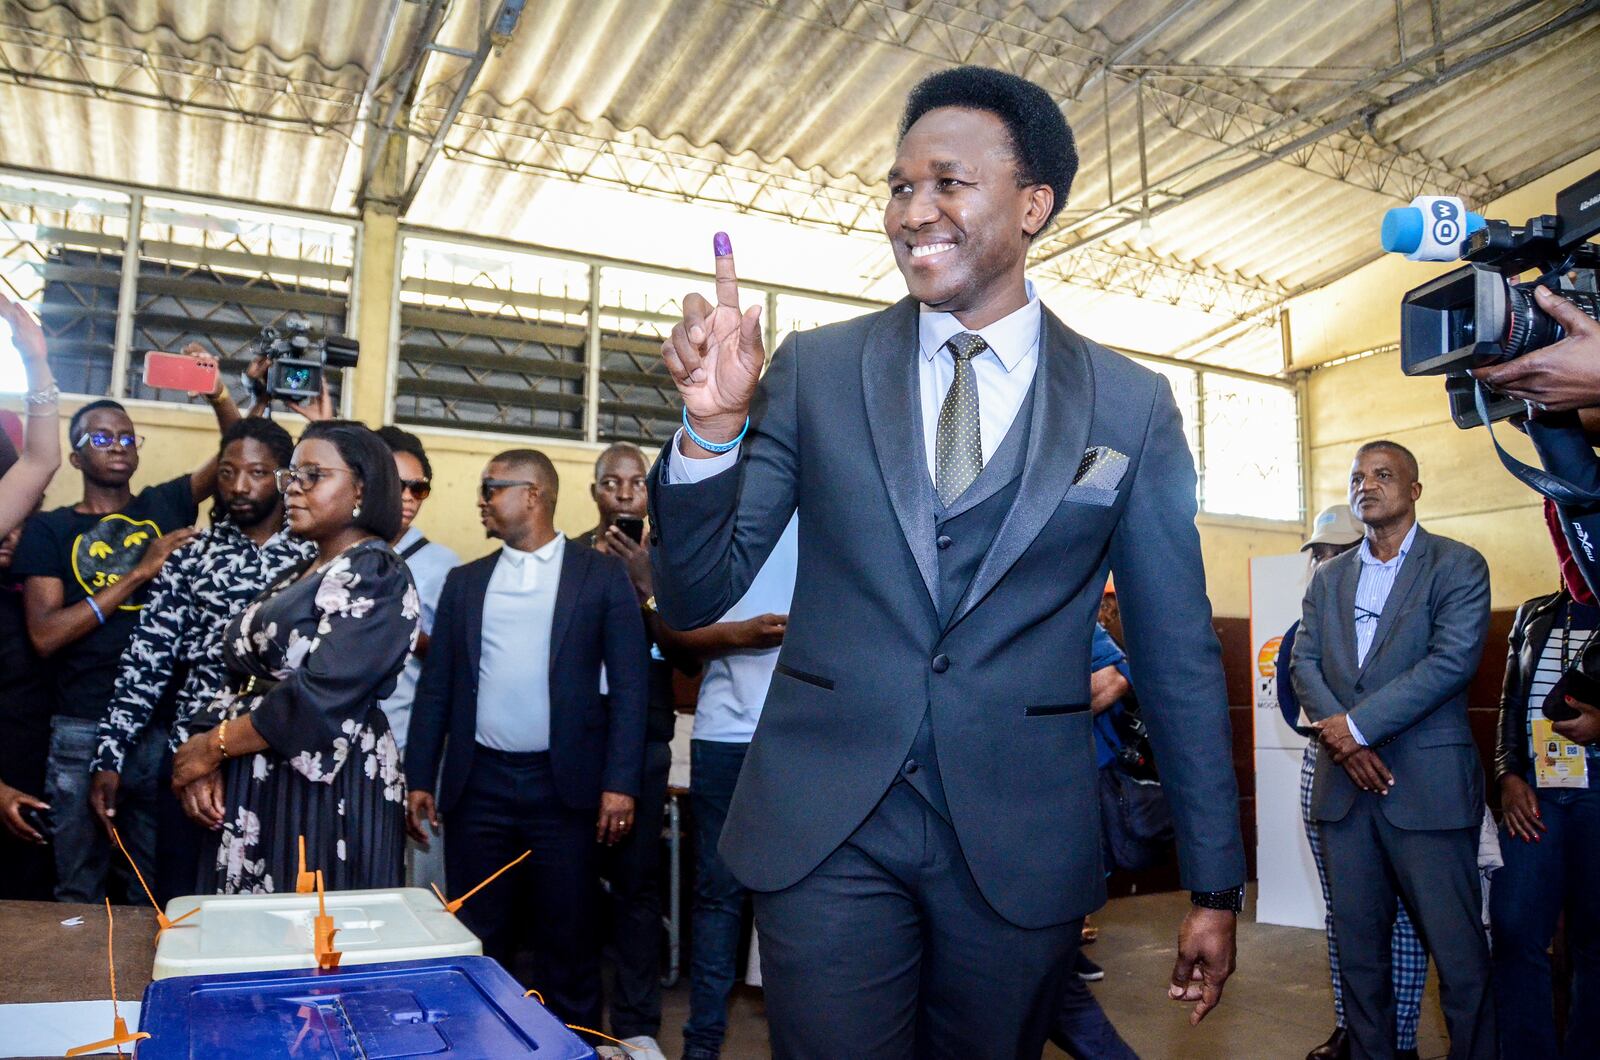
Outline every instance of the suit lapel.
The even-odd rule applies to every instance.
[[[593,550],[581,547],[570,540],[565,543],[554,607],[550,644],[550,659],[553,670],[564,635],[570,626],[578,596],[594,555]]]
[[[1361,567],[1358,547],[1352,550],[1348,560],[1341,559],[1334,585],[1335,605],[1336,611],[1330,626],[1337,631],[1338,641],[1337,647],[1350,667],[1350,673],[1359,670],[1357,644],[1354,620],[1356,594]]]
[[[470,573],[470,582],[464,587],[466,598],[471,604],[467,607],[466,644],[468,667],[467,673],[475,678],[480,668],[483,618],[489,584],[499,560],[499,552],[476,564]]]
[[[928,476],[920,408],[920,384],[918,372],[918,305],[909,296],[883,313],[869,335],[862,362],[864,400],[877,461],[896,516],[934,607],[938,606],[938,570],[935,540],[934,498]]]
[[[952,613],[951,627],[972,610],[995,586],[1034,541],[1059,506],[1075,475],[1088,442],[1094,403],[1094,380],[1088,352],[1080,338],[1047,309],[1042,312],[1040,351],[1034,387],[1034,403],[1027,454],[1017,496],[982,562],[959,608]]]
[[[1358,673],[1363,673],[1376,657],[1386,637],[1397,621],[1397,616],[1420,577],[1423,567],[1429,564],[1428,533],[1418,525],[1412,546],[1403,563],[1383,607],[1372,642]]]

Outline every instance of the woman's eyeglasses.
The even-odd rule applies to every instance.
[[[73,448],[81,449],[86,445],[97,450],[106,450],[116,447],[128,450],[137,450],[143,443],[145,437],[129,432],[117,432],[101,430],[85,431],[77,440]]]
[[[291,485],[297,485],[303,491],[308,491],[314,488],[322,479],[335,472],[352,473],[349,468],[327,468],[316,466],[293,466],[286,468],[279,468],[274,471],[274,477],[278,490],[282,493],[287,493]]]
[[[426,479],[400,479],[400,485],[403,492],[408,492],[419,501],[427,499],[431,492],[431,482]]]
[[[537,483],[530,480],[517,480],[488,478],[481,480],[479,492],[482,500],[486,503],[491,502],[496,492],[501,489],[516,486],[527,486],[537,489]]]

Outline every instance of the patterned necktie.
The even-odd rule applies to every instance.
[[[983,468],[979,414],[979,396],[972,359],[989,348],[984,339],[976,333],[962,331],[946,343],[953,356],[955,368],[953,381],[945,397],[938,419],[935,455],[935,486],[941,503],[948,507],[966,490]]]

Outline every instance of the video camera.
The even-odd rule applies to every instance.
[[[1541,284],[1569,299],[1591,318],[1600,319],[1600,295],[1595,284],[1600,248],[1586,241],[1600,231],[1600,175],[1599,171],[1557,193],[1555,215],[1540,215],[1519,226],[1469,213],[1459,198],[1420,196],[1409,206],[1388,210],[1383,222],[1382,240],[1385,251],[1404,253],[1411,260],[1443,261],[1463,259],[1471,263],[1405,293],[1401,309],[1401,368],[1407,376],[1444,374],[1452,419],[1463,429],[1484,424],[1475,382],[1468,369],[1509,360],[1563,339],[1565,329],[1536,306],[1533,289]],[[1523,401],[1485,392],[1482,406],[1492,422],[1525,412]],[[1536,267],[1541,273],[1536,279],[1516,283],[1517,277]]]
[[[348,368],[357,365],[359,346],[355,339],[340,335],[328,335],[314,341],[309,334],[309,322],[295,315],[284,321],[282,329],[270,325],[262,329],[256,341],[255,356],[267,358],[270,363],[264,387],[268,397],[302,400],[318,397],[322,389],[325,367]]]

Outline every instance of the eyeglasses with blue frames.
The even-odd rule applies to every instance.
[[[93,430],[82,433],[74,444],[74,449],[81,449],[86,446],[98,450],[108,450],[114,448],[121,448],[127,450],[136,450],[141,447],[144,441],[144,436],[128,432],[118,432],[102,430]]]

